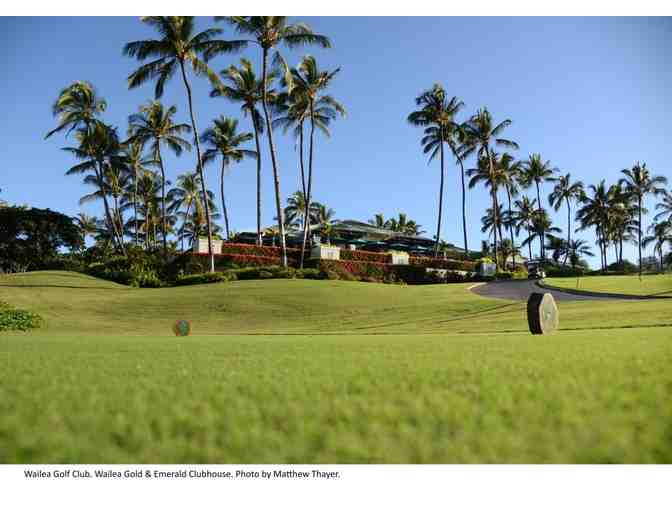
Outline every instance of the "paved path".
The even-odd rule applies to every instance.
[[[538,286],[535,280],[509,280],[507,281],[498,281],[490,282],[475,286],[471,288],[472,292],[485,297],[514,300],[518,300],[527,301],[530,294],[535,292],[540,293],[550,292],[556,301],[573,301],[615,299],[610,297],[586,296],[559,291],[545,289]]]

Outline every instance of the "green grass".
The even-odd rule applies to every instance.
[[[90,463],[349,463],[353,462],[472,463],[672,462],[672,406],[667,405],[672,391],[672,323],[669,301],[560,303],[562,332],[546,337],[534,337],[526,331],[523,303],[484,299],[468,291],[466,285],[402,286],[320,281],[251,281],[167,289],[131,289],[72,273],[44,272],[0,277],[0,299],[39,313],[46,319],[46,328],[34,332],[0,334],[0,387],[0,462]],[[192,319],[195,336],[174,338],[169,327],[178,316]]]
[[[669,274],[644,275],[639,279],[638,275],[616,276],[594,276],[582,277],[578,279],[574,277],[568,278],[546,278],[545,282],[552,286],[596,292],[613,293],[643,296],[650,296],[655,295],[672,297],[672,273]]]

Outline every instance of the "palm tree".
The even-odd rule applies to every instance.
[[[559,170],[552,167],[550,161],[543,162],[540,154],[531,154],[527,161],[523,163],[522,170],[520,177],[520,181],[523,187],[527,189],[534,185],[536,188],[538,205],[540,210],[544,209],[542,205],[541,196],[541,185],[546,181],[553,181],[553,174]],[[542,229],[540,233],[540,244],[542,248],[541,254],[541,258],[545,260],[545,252],[544,248],[545,244],[545,233]]]
[[[315,128],[319,127],[322,132],[329,136],[328,123],[338,115],[345,116],[345,108],[331,96],[322,93],[341,69],[337,68],[333,71],[320,71],[315,58],[311,56],[305,56],[297,67],[291,70],[290,75],[285,79],[288,89],[287,93],[291,102],[299,105],[300,112],[302,103],[306,104],[307,116],[311,124],[309,143],[308,172],[307,184],[305,190],[305,204],[307,208],[312,200],[312,196],[314,141]],[[299,267],[303,267],[309,225],[306,221],[303,226],[303,232],[302,249]],[[309,212],[306,208],[305,218],[309,216]],[[300,121],[301,127],[304,121]]]
[[[663,248],[666,242],[672,245],[672,221],[668,220],[653,224],[649,226],[648,230],[650,234],[642,240],[642,245],[646,247],[651,244],[655,245],[653,250],[659,254],[660,262],[660,268],[661,272],[664,271],[664,267]]]
[[[139,246],[139,235],[138,212],[137,203],[138,205],[138,182],[140,175],[149,170],[149,167],[155,165],[155,160],[144,155],[144,143],[137,141],[126,144],[123,150],[124,155],[127,161],[129,171],[132,175],[133,187],[130,193],[133,209],[133,215],[135,239],[135,244]]]
[[[315,34],[305,23],[287,24],[287,17],[281,16],[233,16],[216,18],[226,20],[238,33],[250,36],[254,39],[246,41],[238,41],[243,45],[250,43],[258,44],[262,50],[262,83],[264,84],[262,92],[262,105],[268,133],[269,146],[274,176],[277,221],[282,253],[282,263],[285,268],[287,263],[285,236],[279,177],[279,169],[273,137],[272,128],[272,117],[269,105],[267,84],[269,54],[275,48],[282,44],[290,48],[314,44],[327,48],[331,47],[331,43],[326,36]],[[280,53],[276,52],[276,60],[281,61]]]
[[[283,210],[285,225],[287,227],[298,227],[299,223],[303,228],[303,225],[310,222],[310,220],[306,215],[306,209],[305,196],[300,189],[291,195],[287,200],[287,205]]]
[[[256,184],[257,188],[256,200],[257,206],[257,245],[262,246],[261,207],[261,167],[262,163],[259,137],[264,133],[264,119],[256,106],[262,101],[263,92],[265,88],[270,97],[275,97],[275,92],[269,89],[273,81],[278,75],[274,72],[268,73],[265,85],[257,76],[250,61],[243,58],[240,61],[240,68],[233,65],[221,71],[222,84],[215,86],[211,92],[211,97],[224,97],[232,101],[240,103],[244,115],[251,117],[254,133],[256,152],[260,156],[256,158],[257,168]]]
[[[570,173],[558,177],[552,193],[548,197],[549,203],[557,212],[564,201],[567,206],[567,246],[571,241],[571,232],[572,228],[571,215],[571,202],[580,200],[584,193],[584,186],[582,181],[572,182]],[[568,253],[566,253],[563,263],[567,260]]]
[[[516,266],[516,256],[519,252],[516,248],[515,244],[514,231],[515,224],[512,206],[512,197],[518,196],[518,183],[522,165],[521,161],[516,161],[513,156],[505,152],[498,161],[496,159],[496,155],[493,151],[493,160],[497,162],[498,169],[497,176],[498,182],[506,191],[508,203],[507,217],[506,221],[502,221],[502,224],[509,228],[512,260],[514,270]]]
[[[494,212],[492,208],[487,208],[485,214],[481,218],[481,232],[488,233],[488,238],[493,237],[495,243],[497,243],[497,232],[501,231],[502,217],[504,213],[501,204],[497,204],[498,210]],[[499,253],[497,245],[493,245],[495,253]],[[506,261],[504,258],[503,264],[505,267]],[[501,243],[501,237],[500,239],[500,245]]]
[[[610,203],[609,193],[604,180],[597,185],[590,185],[588,188],[592,195],[584,194],[581,200],[582,205],[576,213],[576,219],[580,222],[580,226],[578,230],[584,230],[592,226],[596,231],[596,237],[600,250],[602,270],[606,270],[607,265],[606,258],[606,250],[607,234],[606,229],[608,222],[608,218]]]
[[[586,241],[579,239],[569,241],[567,248],[568,257],[570,261],[571,266],[574,270],[581,260],[581,256],[594,256],[593,252],[589,249],[588,244]]]
[[[491,115],[487,108],[483,108],[474,115],[465,126],[466,131],[471,141],[470,145],[473,147],[470,152],[476,150],[479,160],[484,160],[487,166],[487,181],[489,184],[492,201],[492,211],[497,215],[499,211],[499,206],[497,196],[497,184],[495,179],[496,173],[492,156],[492,147],[497,146],[518,149],[518,144],[510,140],[499,137],[506,128],[512,124],[511,120],[506,119],[495,126]],[[495,262],[497,265],[497,232],[495,232],[495,239],[494,248]],[[470,189],[480,180],[472,178],[469,184]]]
[[[184,251],[184,241],[185,239],[183,235],[186,223],[190,217],[190,214],[195,211],[201,217],[205,217],[200,181],[197,171],[192,173],[187,172],[178,176],[175,187],[168,192],[168,200],[170,201],[169,212],[174,213],[183,218],[183,223],[178,234],[178,238],[181,243],[181,250]],[[215,212],[214,194],[208,190],[208,195],[209,209]],[[183,208],[187,212],[180,212]]]
[[[374,216],[374,219],[372,219],[368,220],[368,223],[378,228],[386,228],[386,222],[382,213],[379,213]]]
[[[663,198],[661,202],[656,205],[655,209],[661,211],[654,216],[654,221],[658,221],[663,218],[667,216],[668,220],[672,222],[672,195],[669,191],[665,190],[663,193]]]
[[[630,169],[625,169],[621,172],[625,177],[620,182],[624,185],[626,193],[637,203],[638,223],[637,227],[639,259],[639,273],[640,279],[642,272],[642,234],[643,230],[642,213],[645,212],[644,207],[644,200],[647,195],[652,194],[656,196],[663,194],[665,190],[662,186],[667,184],[667,178],[663,176],[652,176],[646,167],[646,163],[641,164],[638,162]]]
[[[162,96],[165,84],[179,68],[186,92],[191,121],[191,125],[196,147],[196,163],[202,187],[202,194],[206,196],[206,184],[203,172],[199,135],[193,109],[192,91],[187,77],[186,68],[189,64],[197,76],[206,75],[213,84],[219,84],[217,74],[206,64],[207,60],[219,54],[237,51],[245,46],[245,42],[214,40],[222,31],[216,28],[209,28],[194,35],[194,16],[150,16],[141,18],[142,22],[155,29],[160,35],[160,39],[136,41],[126,44],[123,51],[125,55],[143,61],[150,57],[155,59],[141,66],[128,77],[129,88],[135,88],[152,79],[156,79],[155,98],[158,99]],[[210,261],[210,271],[214,273],[214,255],[212,241],[212,231],[209,207],[206,200],[205,211]]]
[[[444,144],[451,140],[451,149],[455,147],[454,136],[458,126],[454,119],[459,110],[463,107],[463,103],[455,97],[449,99],[441,85],[435,84],[432,89],[422,92],[415,100],[416,106],[421,107],[417,110],[412,112],[408,115],[407,120],[411,125],[425,127],[424,134],[421,143],[425,154],[430,154],[429,159],[430,163],[438,154],[440,159],[440,174],[439,197],[437,220],[437,231],[435,239],[434,257],[438,256],[441,231],[445,173],[444,168]]]
[[[161,207],[162,229],[164,256],[167,255],[166,191],[166,175],[161,152],[161,146],[167,146],[177,156],[181,155],[183,150],[191,150],[191,145],[180,136],[191,131],[190,125],[184,124],[175,124],[173,118],[178,110],[174,105],[166,109],[160,101],[153,101],[140,107],[140,112],[129,116],[129,143],[151,144],[151,152],[160,169],[162,178],[161,195]]]
[[[536,211],[536,199],[530,200],[528,196],[523,196],[521,200],[516,200],[514,203],[516,210],[513,214],[512,218],[516,231],[517,236],[523,228],[528,234],[528,242],[524,243],[528,245],[529,253],[529,259],[532,259],[531,243],[533,228],[533,223]]]
[[[100,114],[104,112],[107,106],[106,101],[98,96],[94,87],[91,83],[83,81],[77,81],[62,90],[52,108],[53,115],[58,118],[58,126],[46,134],[45,139],[56,133],[67,129],[66,136],[75,129],[76,137],[80,144],[79,148],[65,148],[79,159],[86,160],[80,166],[81,170],[72,173],[80,173],[92,170],[102,184],[102,162],[96,157],[100,144],[104,142],[106,130],[98,125],[102,123],[99,119]],[[105,196],[105,215],[108,224],[112,226],[112,219],[109,213],[109,206]],[[120,242],[115,234],[113,238],[114,244],[119,246]],[[124,251],[122,239],[120,249]]]
[[[85,241],[87,236],[95,236],[98,232],[98,219],[94,216],[88,215],[84,213],[79,213],[74,219],[74,221],[80,231],[82,236]]]
[[[115,129],[99,121],[77,129],[75,137],[79,143],[79,147],[66,147],[62,149],[70,153],[83,162],[71,167],[65,175],[84,174],[93,170],[93,177],[88,181],[89,185],[94,179],[103,202],[106,219],[114,244],[125,254],[123,238],[123,233],[117,230],[116,223],[112,216],[108,200],[108,194],[105,182],[106,167],[119,167],[125,164],[125,158],[121,151],[122,147]]]
[[[241,133],[237,132],[238,120],[221,116],[213,121],[213,127],[208,128],[202,135],[203,142],[210,147],[203,155],[203,164],[213,160],[219,155],[222,159],[222,163],[220,177],[220,186],[222,209],[224,215],[226,234],[228,240],[230,236],[229,222],[224,193],[224,175],[231,162],[239,162],[246,157],[258,158],[257,152],[251,150],[239,148],[240,145],[252,139],[253,137],[252,133],[247,132]]]
[[[411,235],[420,235],[423,231],[421,229],[421,225],[417,224],[414,220],[408,218],[405,213],[399,213],[397,218],[390,218],[385,222],[384,227],[395,232]]]
[[[88,132],[91,128],[98,120],[99,115],[104,112],[107,106],[106,101],[98,96],[94,87],[91,83],[84,81],[76,81],[61,91],[52,108],[53,115],[58,118],[58,123],[57,127],[46,134],[45,139],[60,131],[67,129],[66,136],[75,129],[83,128]]]

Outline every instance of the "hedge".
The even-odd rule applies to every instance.
[[[471,261],[446,259],[440,259],[425,257],[409,257],[409,264],[412,265],[439,269],[458,270],[462,271],[473,272],[476,270],[476,263]]]
[[[383,253],[360,250],[342,250],[340,252],[340,256],[341,260],[361,261],[366,262],[389,263],[391,262],[391,255],[388,253]]]

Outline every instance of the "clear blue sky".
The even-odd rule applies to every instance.
[[[316,31],[332,37],[333,49],[284,50],[285,57],[293,66],[304,53],[314,54],[323,68],[342,67],[331,91],[348,108],[347,117],[334,123],[331,139],[320,138],[316,144],[315,198],[335,209],[338,218],[367,220],[380,211],[388,217],[404,211],[434,235],[439,174],[438,163],[428,164],[419,147],[420,130],[405,123],[417,94],[437,82],[466,103],[465,116],[486,105],[498,121],[509,117],[514,123],[505,135],[521,144],[517,156],[522,159],[536,151],[562,170],[587,183],[618,180],[620,170],[641,159],[656,173],[672,177],[670,121],[672,117],[672,18],[382,18],[302,17]],[[0,83],[4,119],[0,127],[2,200],[58,210],[73,215],[81,211],[101,215],[101,205],[78,206],[78,198],[88,191],[77,177],[63,176],[74,160],[59,149],[71,142],[58,135],[44,142],[44,134],[55,125],[50,108],[59,91],[74,80],[90,80],[109,104],[104,119],[125,132],[127,116],[154,95],[151,84],[129,92],[125,80],[138,63],[121,55],[124,43],[154,35],[136,18],[105,18],[1,18],[0,24],[3,79]],[[226,181],[233,230],[255,229],[255,164],[251,161],[235,166]],[[448,162],[443,239],[462,244],[458,167]],[[196,112],[200,131],[219,114],[239,116],[238,108],[223,100],[208,98],[209,85],[202,79],[193,79]],[[278,132],[282,191],[285,196],[299,188],[298,165],[293,139]],[[476,189],[467,195],[470,245],[480,247],[480,219],[489,200],[484,190]],[[178,105],[178,120],[189,122],[182,83],[175,78],[167,87],[163,102]],[[270,163],[264,150],[264,223],[270,225],[274,214]],[[165,158],[169,177],[194,168],[194,153]],[[238,56],[224,56],[211,62],[217,71],[238,60]],[[219,189],[214,166],[207,173],[211,189]],[[554,218],[564,231],[566,214],[561,210]],[[198,18],[199,29],[213,24],[212,18]],[[256,47],[241,54],[258,62]],[[634,260],[634,249],[628,246],[627,256]],[[579,235],[593,241],[592,232]],[[224,38],[235,37],[227,28]]]

